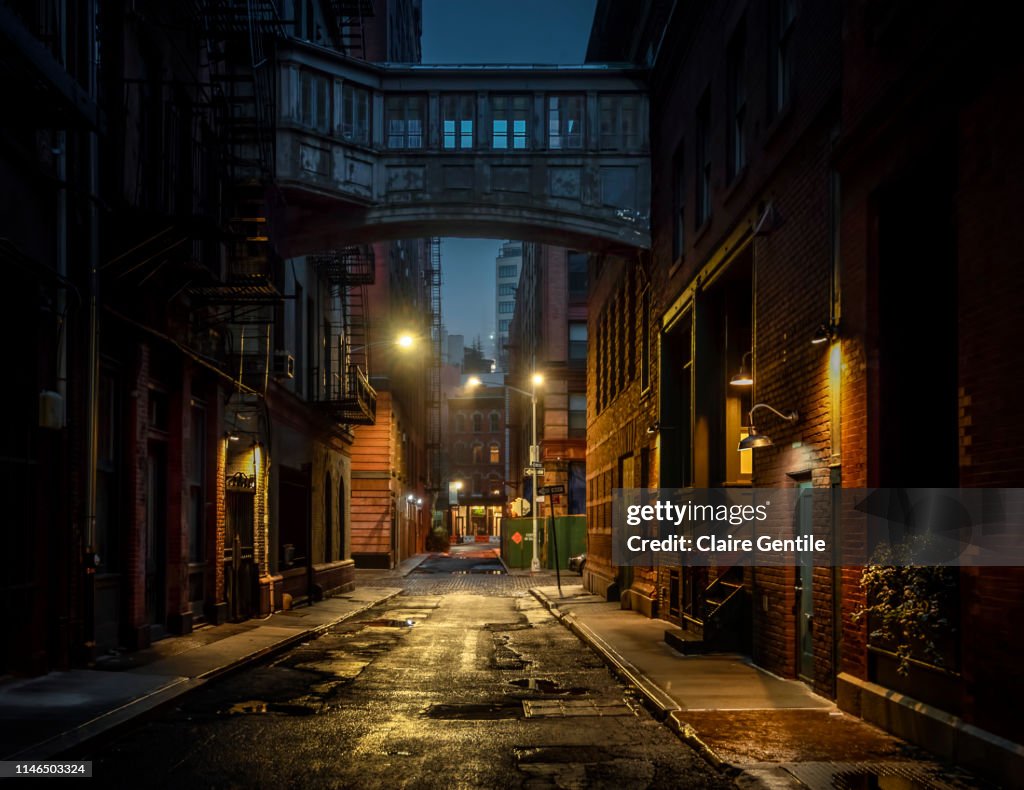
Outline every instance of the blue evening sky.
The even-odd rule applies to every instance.
[[[582,63],[597,0],[423,0],[422,61],[428,63]],[[494,264],[501,240],[446,238],[442,240],[442,318],[450,333],[466,335],[468,344],[478,334],[490,352],[488,335],[495,330],[494,299]]]

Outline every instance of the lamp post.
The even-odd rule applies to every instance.
[[[531,390],[527,391],[507,384],[503,385],[507,389],[531,398],[531,431],[530,468],[533,474],[533,483],[531,487],[532,549],[531,571],[536,572],[540,570],[537,535],[538,531],[537,507],[536,503],[537,491],[537,472],[540,467],[539,450],[537,444],[537,403],[536,390],[537,386],[543,383],[543,376],[538,373],[534,373],[531,378]],[[478,377],[474,376],[467,379],[466,386],[472,388],[482,383]]]

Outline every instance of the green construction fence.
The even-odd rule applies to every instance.
[[[530,517],[524,518],[502,518],[501,537],[501,555],[508,568],[530,568],[533,550],[532,538],[533,522]],[[559,567],[564,570],[568,568],[568,557],[583,553],[586,549],[586,517],[581,515],[555,517],[554,521],[557,539]],[[554,550],[550,540],[551,518],[538,518],[537,526],[538,534],[538,552],[542,568],[554,569]]]

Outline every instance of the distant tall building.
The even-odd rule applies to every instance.
[[[516,292],[522,267],[523,257],[523,244],[519,241],[508,241],[503,244],[496,260],[496,284],[495,309],[497,328],[495,335],[495,350],[494,355],[498,370],[507,371],[508,351],[505,347],[509,338],[509,329],[515,309]]]

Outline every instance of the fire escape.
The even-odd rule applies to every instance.
[[[309,398],[332,423],[347,425],[368,425],[374,423],[376,410],[376,393],[369,382],[369,347],[367,335],[367,286],[374,282],[375,262],[372,248],[354,246],[310,256],[309,261],[316,267],[319,279],[328,289],[323,332],[323,347],[321,364],[313,369],[313,384]]]
[[[441,406],[442,319],[441,306],[441,255],[440,238],[434,237],[429,240],[430,249],[428,266],[426,273],[428,284],[430,311],[430,333],[431,351],[426,408],[427,412],[427,436],[426,447],[428,456],[427,473],[427,490],[435,499],[441,488],[441,463],[442,441]]]
[[[341,49],[345,54],[355,58],[366,60],[366,40],[364,24],[365,20],[374,16],[373,0],[330,0],[329,4],[334,16],[333,22],[336,28],[335,35]]]

